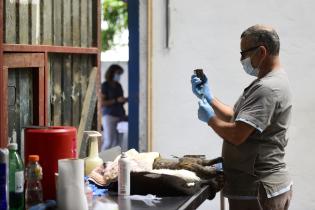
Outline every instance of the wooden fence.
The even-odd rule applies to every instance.
[[[86,55],[52,54],[49,58],[50,62],[49,69],[49,75],[50,79],[48,79],[50,82],[49,91],[50,104],[48,114],[50,125],[72,125],[78,127],[80,122],[82,106],[83,106],[83,102],[88,85],[89,75],[93,67],[93,61],[90,56]]]
[[[100,3],[96,0],[2,0],[1,4],[3,19],[0,20],[3,25],[3,35],[1,43],[1,54],[8,55],[18,55],[21,53],[40,53],[44,55],[45,59],[44,63],[45,74],[43,78],[48,83],[43,91],[45,99],[45,107],[40,108],[45,112],[45,125],[71,125],[78,128],[80,123],[83,104],[89,81],[89,77],[93,67],[99,67],[99,34]],[[20,66],[8,71],[8,78],[1,72],[1,79],[0,83],[5,86],[4,90],[7,90],[8,100],[6,104],[1,106],[1,110],[7,110],[7,117],[1,116],[0,124],[8,127],[7,128],[1,127],[0,141],[1,145],[6,145],[7,136],[12,137],[14,132],[17,132],[17,138],[20,139],[20,132],[22,127],[34,124],[33,119],[38,118],[38,112],[34,112],[34,107],[38,104],[34,99],[41,97],[35,89],[34,82],[36,77],[31,67],[26,68]],[[96,113],[94,116],[94,129],[96,126]],[[94,82],[98,88],[99,82],[97,78]],[[3,60],[0,63],[0,71],[3,66]],[[6,97],[1,96],[1,100]]]
[[[86,47],[97,46],[97,29],[96,25],[97,17],[97,0],[4,0],[4,43],[11,44],[30,44],[34,45],[38,44],[45,45],[69,46]]]

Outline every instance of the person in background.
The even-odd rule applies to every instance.
[[[287,75],[281,66],[279,57],[280,41],[277,33],[273,28],[263,25],[254,25],[243,32],[241,36],[241,63],[246,73],[256,78],[246,87],[233,108],[226,105],[213,96],[209,83],[201,85],[201,80],[193,74],[191,80],[193,93],[198,96],[199,100],[198,118],[214,130],[223,140],[222,156],[224,157],[224,171],[226,183],[223,189],[224,196],[228,198],[230,210],[288,210],[292,195],[292,182],[284,159],[286,146],[288,142],[288,130],[292,107],[291,93]]]
[[[122,87],[120,83],[120,78],[123,73],[123,69],[120,65],[112,64],[107,70],[105,74],[105,82],[103,82],[101,87],[102,99],[102,115],[103,135],[103,139],[102,150],[108,149],[115,146],[119,144],[118,138],[117,125],[119,121],[126,119],[126,114],[125,110],[123,106],[128,100],[128,98],[124,97],[123,91]]]

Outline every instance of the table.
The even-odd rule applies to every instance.
[[[204,186],[195,194],[191,196],[184,196],[166,197],[162,197],[162,200],[160,200],[160,203],[156,203],[155,206],[148,206],[145,202],[136,200],[131,200],[127,198],[123,198],[114,194],[108,194],[104,196],[98,197],[95,202],[99,202],[104,204],[107,202],[111,202],[116,204],[119,206],[119,210],[142,210],[146,209],[159,210],[194,210],[204,202],[207,198],[209,196],[210,188],[209,186]]]

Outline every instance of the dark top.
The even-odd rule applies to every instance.
[[[267,193],[267,197],[273,197],[289,190],[290,186],[292,182],[287,170],[284,160],[285,150],[288,140],[287,130],[288,130],[291,113],[291,94],[288,79],[286,73],[282,70],[278,70],[271,72],[264,77],[256,80],[244,90],[244,92],[235,105],[234,109],[235,113],[233,120],[237,121],[241,121],[255,127],[256,131],[251,134],[245,142],[237,146],[224,141],[223,145],[224,167],[227,182],[224,188],[224,193],[227,197],[231,198],[239,196],[257,196],[259,184],[262,183]]]
[[[101,91],[104,96],[105,94],[106,100],[110,100],[120,98],[118,97],[123,97],[123,90],[121,85],[119,84],[121,83],[116,82],[113,84],[111,84],[107,81],[106,81],[102,83]],[[117,102],[112,105],[103,107],[103,115],[109,115],[117,117],[125,117],[125,111],[122,103]]]

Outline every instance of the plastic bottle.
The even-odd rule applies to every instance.
[[[118,177],[118,194],[121,195],[130,195],[130,172],[131,168],[130,163],[127,157],[126,153],[122,152],[121,156],[118,163],[119,170]]]
[[[5,147],[4,149],[0,148],[0,209],[3,210],[7,210],[9,206],[8,199],[8,159],[9,153],[7,149]]]
[[[28,164],[26,170],[26,178],[25,199],[25,205],[26,209],[28,209],[33,206],[35,205],[43,202],[42,183],[41,185],[42,173],[42,169],[38,162],[39,160],[39,156],[37,155],[29,155],[28,160]]]
[[[16,139],[13,135],[13,140],[12,142],[8,144],[9,154],[9,204],[10,210],[24,210],[24,166],[22,160],[19,155],[17,151],[18,150],[18,146],[16,142],[15,141]]]
[[[99,157],[98,148],[98,137],[99,137],[103,136],[101,134],[97,132],[92,132],[94,133],[88,134],[90,143],[89,148],[89,155],[85,160],[85,175],[88,176],[91,172],[94,169],[99,166],[103,164],[103,160]]]

